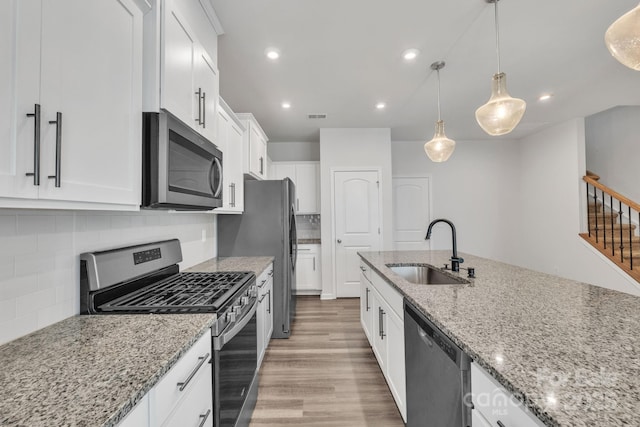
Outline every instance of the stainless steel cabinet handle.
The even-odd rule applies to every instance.
[[[27,113],[26,116],[29,117],[34,117],[34,172],[26,173],[26,176],[34,176],[34,181],[33,185],[38,186],[40,185],[40,150],[41,128],[41,108],[40,104],[34,104],[34,113]]]
[[[499,420],[498,419],[497,423],[499,427],[505,427],[505,425]]]
[[[300,211],[299,204],[299,198],[297,198],[296,201],[296,211]]]
[[[201,100],[202,102],[202,124],[203,128],[206,128],[206,92],[204,92],[203,91]]]
[[[314,256],[313,261],[313,271],[316,271],[316,259]]]
[[[56,143],[55,166],[55,175],[49,175],[48,178],[55,180],[55,187],[61,187],[61,155],[62,133],[62,113],[57,111],[56,116],[56,120],[52,121],[49,121],[49,124],[56,124]]]
[[[259,172],[262,176],[263,172],[263,157],[260,157],[260,170]]]
[[[203,365],[210,355],[210,353],[206,353],[205,355],[198,358],[199,362],[189,375],[186,380],[177,383],[178,388],[179,386],[179,391],[183,391],[187,386],[188,384],[193,378],[202,365]]]
[[[230,206],[232,207],[236,207],[235,185],[235,183],[232,183],[228,186],[230,186],[230,191],[231,197]]]
[[[270,270],[268,274],[269,276],[273,276],[273,270]]]
[[[361,271],[364,272],[366,271],[366,268],[362,266],[360,266]]]
[[[206,413],[204,414],[202,414],[198,417],[202,419],[198,427],[202,427],[205,425],[206,421],[211,413],[211,409],[208,409]]]
[[[309,248],[297,248],[297,250],[298,252],[303,251],[311,251],[311,249]]]
[[[369,296],[370,290],[367,286],[366,291],[366,311],[368,312],[370,310],[369,301]]]
[[[268,294],[263,294],[262,296],[258,301],[258,303],[262,303],[262,302],[267,295]]]
[[[201,107],[202,95],[202,88],[198,88],[198,91],[194,93],[197,97],[198,101],[198,117],[194,120],[199,124],[197,125],[202,125],[202,111]]]
[[[271,313],[271,291],[270,289],[267,293],[268,297],[269,297],[267,307],[267,313]]]
[[[384,317],[386,313],[381,309],[383,308],[379,308],[379,320],[380,338],[383,340],[386,335],[384,329]]]
[[[260,286],[259,284],[259,288],[262,288],[265,284],[267,280],[265,279],[266,280],[262,280]]]

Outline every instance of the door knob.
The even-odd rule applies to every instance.
[[[337,239],[337,243],[339,244],[343,242],[342,241],[341,239]]]

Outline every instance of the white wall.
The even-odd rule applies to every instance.
[[[601,176],[600,182],[635,201],[640,201],[640,168],[637,163],[640,158],[640,107],[617,107],[585,118],[586,158],[587,169]]]
[[[429,176],[431,184],[431,220],[438,218],[446,218],[453,222],[457,229],[458,250],[506,262],[514,262],[513,254],[516,241],[512,238],[514,230],[521,223],[513,199],[517,196],[518,144],[512,140],[501,139],[489,141],[457,141],[454,153],[446,163],[435,163],[429,160],[423,149],[424,141],[392,142],[392,154],[393,176],[401,177],[420,176]],[[431,249],[451,249],[451,231],[445,224],[437,224],[431,239]]]
[[[456,149],[449,161],[439,164],[429,161],[422,149],[423,142],[393,142],[393,176],[429,176],[431,184],[432,219],[444,217],[453,221],[458,231],[458,250],[607,288],[640,295],[640,286],[579,237],[583,225],[584,186],[582,179],[586,171],[585,156],[585,128],[583,119],[575,119],[544,130],[521,140],[457,141]],[[450,230],[443,224],[433,233],[431,249],[451,249]]]
[[[382,213],[382,236],[384,249],[392,249],[393,244],[392,233],[392,195],[391,152],[390,129],[386,128],[379,129],[339,128],[341,129],[326,128],[320,130],[320,155],[321,217],[324,218],[321,229],[322,247],[322,273],[323,281],[322,299],[335,298],[336,293],[334,280],[332,256],[333,246],[333,227],[331,223],[332,212],[331,189],[331,168],[346,167],[362,168],[366,167],[377,168],[381,169]]]
[[[275,142],[269,141],[267,145],[268,156],[270,157],[272,161],[320,161],[320,146],[319,142]]]
[[[186,268],[216,256],[215,216],[210,214],[169,213],[165,212],[88,212],[33,210],[0,210],[0,344],[11,340],[79,313],[79,253],[172,238],[180,238],[184,260],[180,268]],[[202,242],[203,229],[207,238]]]
[[[582,179],[586,171],[585,156],[585,131],[583,119],[574,119],[520,140],[520,197],[518,203],[521,207],[521,246],[517,253],[518,257],[517,264],[537,270],[613,289],[640,295],[640,285],[619,270],[602,255],[596,252],[578,236],[582,222],[581,206],[584,202],[584,186]]]

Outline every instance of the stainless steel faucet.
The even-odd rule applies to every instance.
[[[451,259],[451,270],[455,272],[459,272],[459,264],[465,262],[463,258],[458,257],[457,252],[457,247],[456,230],[454,224],[450,221],[446,219],[436,219],[429,224],[425,240],[429,240],[431,236],[433,226],[437,223],[442,222],[446,223],[451,227],[452,233],[452,237],[453,253]]]

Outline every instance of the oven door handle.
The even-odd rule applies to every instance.
[[[246,315],[242,319],[242,320],[235,325],[229,330],[225,332],[219,336],[213,338],[213,342],[214,350],[217,351],[221,350],[223,346],[237,335],[250,321],[253,316],[257,310],[257,300],[252,307]]]

